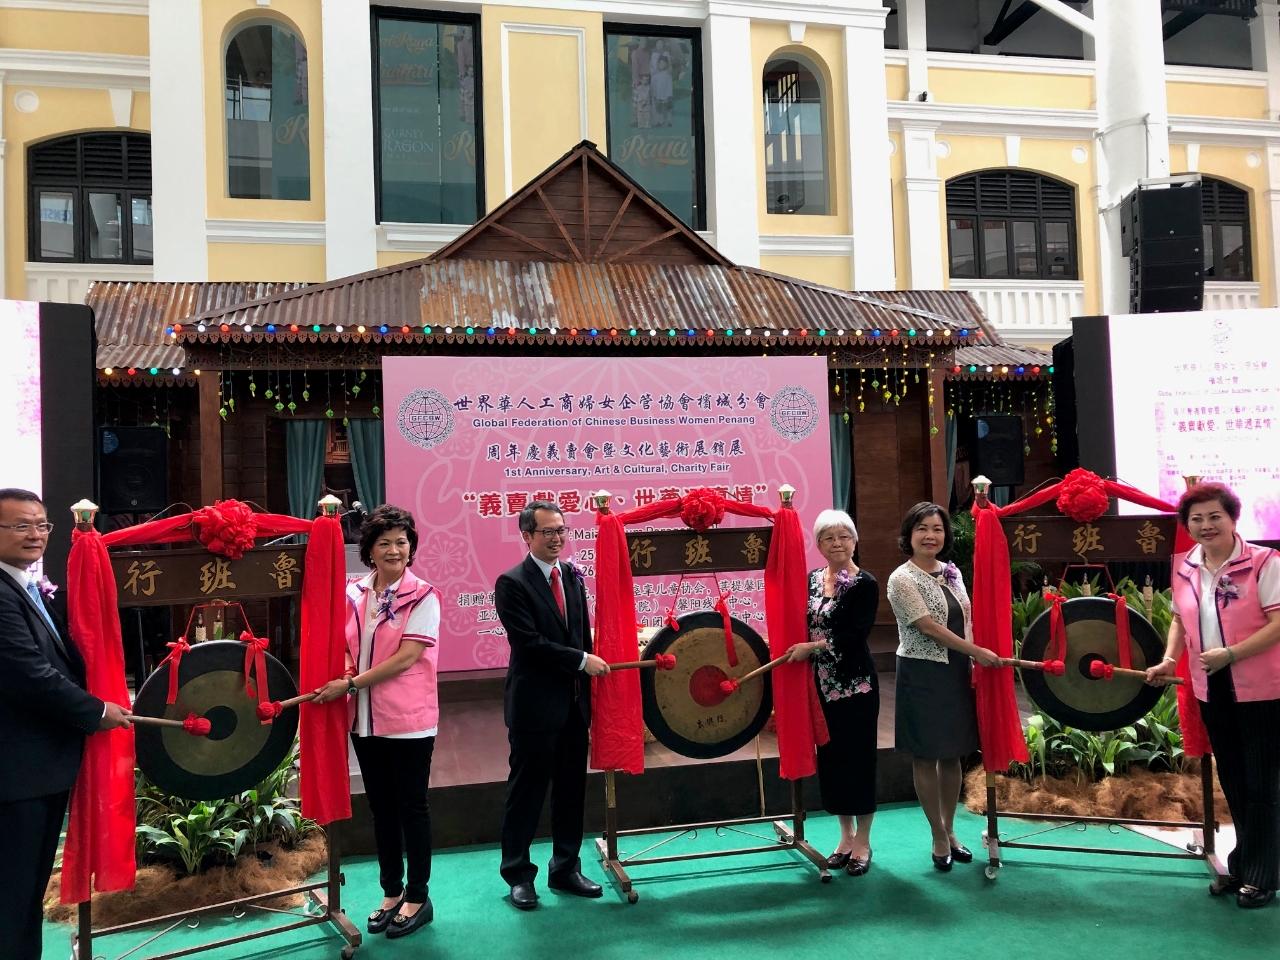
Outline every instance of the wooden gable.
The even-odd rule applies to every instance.
[[[456,240],[438,251],[431,260],[454,259],[514,261],[549,261],[614,264],[639,263],[690,264],[732,266],[730,262],[587,141],[582,142]]]

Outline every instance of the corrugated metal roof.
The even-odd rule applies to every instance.
[[[84,302],[94,310],[97,339],[97,367],[180,368],[185,366],[185,350],[165,333],[173,323],[180,323],[199,313],[272,296],[304,285],[297,283],[267,282],[236,282],[232,283],[96,281],[89,288]]]
[[[425,326],[438,338],[446,327],[453,342],[467,340],[466,327],[477,341],[525,343],[532,327],[542,343],[553,328],[561,339],[571,339],[570,332],[647,330],[716,331],[709,339],[729,340],[726,331],[779,334],[821,342],[819,330],[827,337],[875,343],[914,330],[920,342],[959,343],[962,329],[975,339],[995,336],[972,297],[963,291],[847,292],[750,268],[704,265],[644,263],[527,262],[429,259],[286,292],[254,302],[212,309],[194,318],[204,331],[185,326],[177,339],[209,341],[229,336],[237,341],[267,339],[266,325],[275,324],[275,338],[347,340],[371,337],[385,324],[391,337],[421,338]],[[486,336],[489,327],[497,329],[497,337]],[[515,337],[505,335],[509,327],[518,329]]]
[[[1053,360],[1050,352],[1004,344],[980,344],[957,349],[954,364],[958,368],[948,375],[948,379],[989,379],[1012,375],[1020,379],[1047,379]],[[969,367],[977,368],[970,372]],[[1016,373],[1019,368],[1024,372]]]

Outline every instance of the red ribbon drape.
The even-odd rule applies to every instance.
[[[183,636],[176,641],[165,644],[171,651],[156,669],[170,665],[168,689],[166,700],[167,706],[176,704],[179,681],[179,673],[182,657],[192,649]]]
[[[1007,612],[1011,607],[1008,546],[999,520],[1003,517],[1022,513],[1056,499],[1062,484],[1054,483],[1002,508],[990,503],[984,510],[974,506],[975,525],[973,618],[975,641],[1005,657],[1012,655],[1012,625]],[[980,737],[982,741],[985,768],[991,772],[1006,770],[1010,761],[1026,762],[1025,742],[1017,713],[1012,674],[1010,668],[975,668],[975,682]],[[1199,756],[1209,752],[1208,738],[1189,682],[1189,670],[1185,651],[1177,667],[1177,674],[1188,681],[1177,692],[1184,750],[1188,755]],[[1116,481],[1103,480],[1106,495],[1164,512],[1176,512],[1176,507],[1131,486]],[[1194,545],[1184,529],[1179,525],[1173,551],[1177,555]]]
[[[114,730],[89,736],[73,795],[63,857],[61,902],[78,903],[88,900],[92,891],[128,890],[134,883],[135,808],[133,731]],[[108,547],[190,542],[194,539],[193,513],[188,513],[101,534],[96,531],[75,530],[68,565],[67,597],[70,635],[86,663],[86,687],[91,694],[128,708],[116,589]],[[256,537],[266,538],[295,533],[311,533],[303,579],[301,656],[303,689],[312,689],[342,674],[345,570],[339,521],[335,518],[302,519],[278,514],[254,513]],[[340,700],[322,706],[304,705],[301,715],[301,774],[303,814],[323,824],[351,816],[346,743],[346,705]],[[307,686],[307,663],[325,662],[333,670]]]
[[[312,691],[343,674],[345,663],[345,559],[340,521],[335,517],[317,517],[313,522],[305,556],[301,610],[301,632],[299,686],[302,691]],[[350,790],[347,745],[348,714],[345,697],[324,704],[304,703],[299,706],[300,758],[300,791],[303,814],[323,825],[351,817]]]
[[[634,592],[624,526],[681,515],[682,498],[665,499],[619,514],[597,514],[596,653],[609,662],[638,659]],[[773,658],[807,639],[807,593],[803,535],[795,511],[721,499],[726,513],[773,520],[774,529],[765,572],[766,629]],[[828,733],[808,663],[784,664],[772,672],[781,777],[796,780],[816,773],[815,747],[829,741]],[[630,670],[595,680],[592,727],[592,767],[643,773],[643,739],[638,677]]]
[[[1117,666],[1126,669],[1131,669],[1132,665],[1130,645],[1131,640],[1126,597],[1120,594],[1111,593],[1105,595],[1115,603],[1115,617],[1117,648]]]
[[[266,662],[265,658],[269,645],[267,638],[255,637],[250,631],[246,630],[240,634],[240,639],[246,646],[244,664],[244,683],[246,696],[258,700],[260,704],[269,701]]]
[[[92,887],[104,892],[131,889],[135,875],[135,826],[134,741],[132,729],[118,728],[88,736],[80,771],[73,789],[61,874],[61,902],[70,904],[88,901]],[[74,642],[86,665],[86,687],[92,695],[128,709],[130,704],[124,668],[115,581],[104,539],[97,531],[74,531],[69,559],[67,596],[70,642]]]

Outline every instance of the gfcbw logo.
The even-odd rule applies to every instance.
[[[819,409],[817,401],[813,394],[803,387],[794,385],[784,387],[771,398],[769,409],[770,423],[775,431],[788,440],[799,441],[810,435],[818,424]]]
[[[454,427],[453,410],[448,400],[436,390],[415,390],[403,399],[399,407],[397,418],[399,431],[407,442],[423,449],[430,449],[442,443],[452,434]]]

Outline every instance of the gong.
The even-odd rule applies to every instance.
[[[732,617],[730,621],[737,666],[728,665],[725,631],[720,613],[705,611],[679,617],[679,630],[664,626],[645,647],[643,659],[652,659],[658,654],[673,654],[677,661],[673,670],[643,670],[640,675],[644,721],[657,740],[681,755],[703,759],[724,756],[750,742],[764,728],[772,708],[771,687],[765,675],[745,683],[735,692],[727,694],[720,687],[721,682],[750,672],[770,661],[768,646],[751,627]]]
[[[1117,665],[1116,602],[1104,597],[1081,597],[1068,600],[1061,607],[1067,637],[1064,673],[1060,677],[1040,670],[1021,670],[1023,682],[1031,699],[1046,714],[1064,724],[1089,731],[1110,731],[1129,725],[1144,716],[1160,698],[1163,688],[1146,684],[1141,678],[1116,676],[1111,679],[1094,678],[1089,671],[1092,663],[1099,661]],[[1130,657],[1132,668],[1142,670],[1161,662],[1165,645],[1153,625],[1133,609],[1129,607]],[[1050,623],[1051,610],[1044,611],[1028,628],[1021,647],[1021,659],[1045,660],[1051,640]]]
[[[208,719],[211,728],[207,737],[193,736],[182,729],[139,724],[134,726],[137,763],[146,777],[167,793],[192,800],[220,799],[254,787],[281,764],[293,745],[298,723],[297,710],[286,710],[268,724],[260,723],[256,711],[258,701],[246,692],[244,670],[247,645],[233,641],[211,641],[196,645],[180,659],[176,704],[167,704],[171,663],[164,664],[147,678],[133,702],[136,715],[182,720],[191,714]],[[284,700],[296,695],[296,687],[287,669],[270,654],[264,656],[267,669],[267,700]]]

